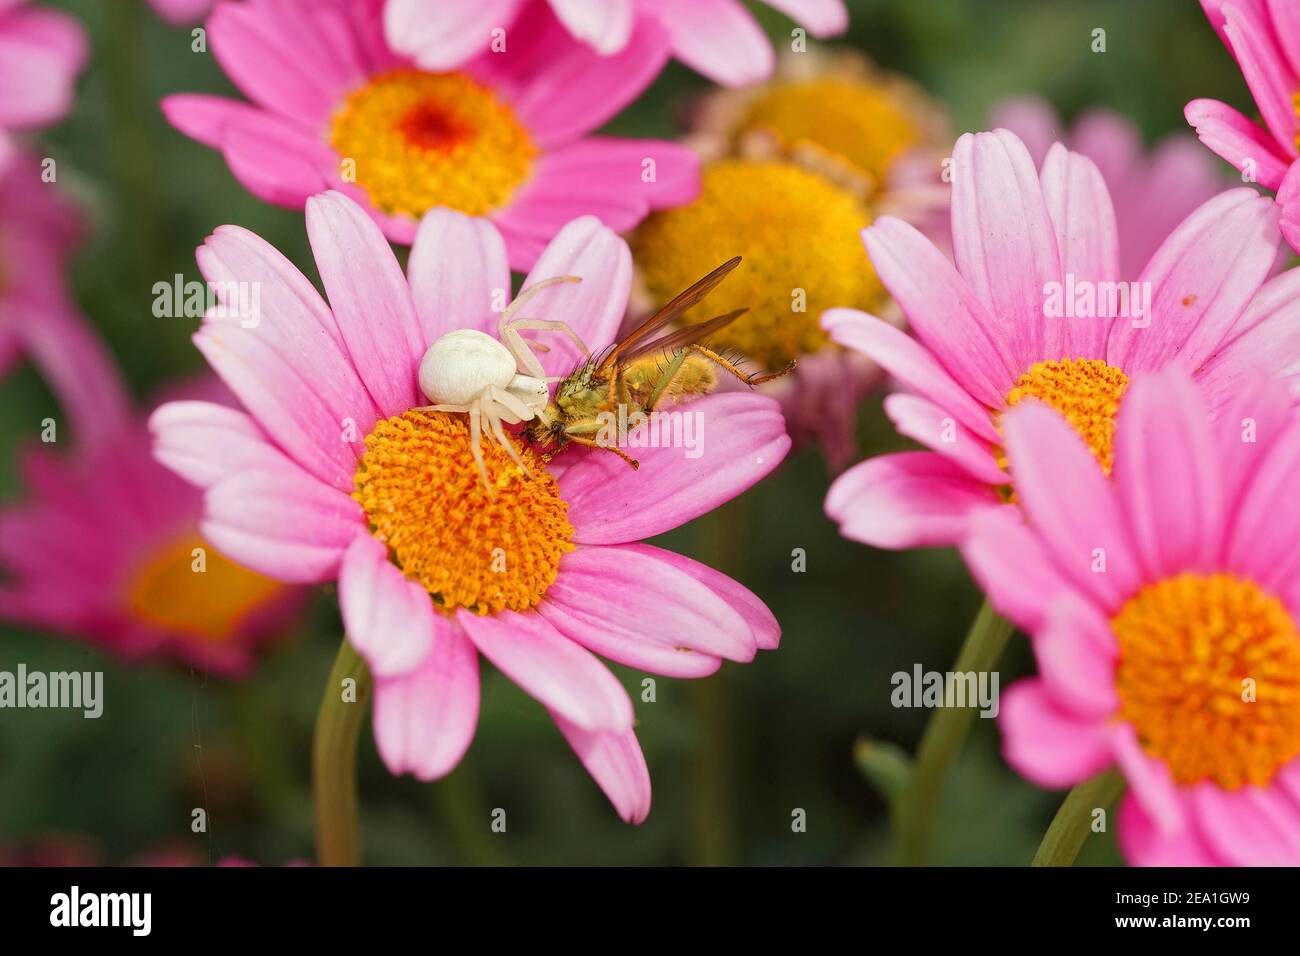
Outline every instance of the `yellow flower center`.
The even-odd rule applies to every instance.
[[[881,182],[899,153],[917,144],[920,138],[918,129],[890,92],[878,86],[836,78],[823,79],[778,85],[753,101],[738,128],[738,136],[760,129],[775,134],[782,145],[788,148],[810,144],[843,157]]]
[[[392,558],[405,575],[421,583],[438,606],[448,609],[463,607],[480,614],[535,607],[556,577],[561,556],[574,548],[570,542],[573,532],[557,483],[524,442],[515,442],[528,471],[523,473],[503,448],[485,436],[480,445],[495,495],[490,498],[473,458],[468,425],[464,416],[413,411],[378,422],[365,440],[366,449],[354,478],[354,497],[364,509],[375,537],[388,546]]]
[[[168,632],[212,643],[223,643],[234,638],[243,624],[266,604],[284,593],[284,585],[233,562],[206,544],[196,531],[186,531],[159,548],[129,579],[127,599],[132,614]]]
[[[1228,789],[1267,784],[1279,768],[1300,754],[1300,641],[1295,624],[1282,602],[1250,581],[1227,574],[1184,574],[1149,585],[1124,605],[1110,623],[1121,647],[1117,678],[1121,717],[1134,725],[1144,749],[1167,765],[1175,781],[1183,785],[1210,780]]]
[[[836,306],[869,308],[883,296],[883,289],[866,259],[859,233],[870,221],[870,213],[860,200],[818,175],[784,161],[723,160],[705,169],[700,197],[688,205],[656,214],[643,223],[632,243],[649,294],[660,304],[697,280],[706,268],[738,254],[745,258],[741,266],[692,312],[697,319],[745,307],[750,311],[712,338],[714,347],[733,348],[770,368],[827,346],[829,338],[818,322],[823,310]]]
[[[1040,399],[1060,412],[1085,441],[1108,476],[1113,465],[1113,443],[1116,413],[1128,384],[1128,377],[1119,369],[1095,359],[1064,359],[1036,363],[1020,378],[1008,394],[1006,404],[1010,407],[1029,397]]]
[[[459,73],[436,74],[412,69],[401,69],[374,76],[367,84],[350,94],[334,116],[329,139],[344,164],[354,163],[355,178],[377,208],[388,214],[405,214],[417,219],[433,206],[445,206],[472,215],[483,215],[505,204],[528,176],[538,150],[509,107],[497,100],[492,90]]]

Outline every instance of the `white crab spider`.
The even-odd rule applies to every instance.
[[[532,349],[546,347],[524,339],[520,331],[556,331],[567,335],[585,357],[590,358],[590,351],[572,328],[562,321],[514,317],[520,307],[544,288],[563,282],[581,282],[580,276],[558,276],[537,283],[525,289],[501,315],[498,324],[498,339],[475,329],[454,330],[441,336],[428,348],[419,365],[418,380],[421,391],[433,403],[414,410],[465,413],[469,416],[472,454],[490,496],[493,492],[481,449],[481,439],[484,432],[497,441],[521,469],[528,470],[512,441],[508,439],[501,425],[529,421],[546,408],[549,398],[548,384],[559,379],[548,377]]]

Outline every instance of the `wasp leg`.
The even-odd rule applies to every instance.
[[[746,374],[735,364],[716,352],[704,346],[697,344],[686,345],[687,350],[695,352],[708,358],[732,375],[746,384],[752,386],[762,384],[782,377],[790,373],[796,366],[796,362],[792,361],[778,371],[765,374]]]
[[[653,411],[664,391],[679,372],[687,355],[687,350],[683,349],[676,353],[664,370],[654,388],[645,408],[647,414]]]
[[[608,451],[613,453],[629,464],[634,470],[639,469],[639,461],[631,457],[616,446],[604,445],[593,439],[570,434],[568,437],[571,442],[588,447]]]

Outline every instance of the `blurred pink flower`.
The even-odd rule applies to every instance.
[[[81,230],[77,212],[66,202],[55,183],[44,181],[42,163],[34,156],[21,151],[14,154],[5,173],[0,176],[0,375],[8,371],[21,356],[30,359],[59,397],[70,418],[72,437],[92,446],[100,436],[118,427],[127,415],[127,403],[106,349],[73,305],[66,286],[67,261]]]
[[[114,426],[102,425],[94,444],[60,456],[42,444],[23,453],[19,465],[30,499],[0,508],[0,566],[6,578],[0,589],[0,619],[83,639],[127,658],[175,660],[226,676],[241,676],[251,668],[256,649],[279,634],[300,600],[300,592],[234,564],[204,541],[199,532],[203,494],[153,459],[150,433],[143,417]],[[213,380],[191,386],[187,392],[229,401],[225,389]]]
[[[425,73],[391,51],[382,37],[379,0],[252,0],[242,3],[221,0],[207,22],[213,55],[253,104],[205,95],[172,95],[162,101],[163,111],[177,130],[222,151],[233,173],[256,196],[279,205],[300,209],[310,195],[334,187],[363,205],[394,242],[411,243],[421,215],[438,205],[490,218],[505,237],[512,267],[526,270],[562,224],[582,214],[595,214],[613,229],[630,229],[650,211],[688,201],[698,189],[698,162],[691,151],[675,143],[589,135],[639,94],[659,72],[668,56],[668,39],[661,27],[649,23],[619,55],[605,58],[573,40],[543,6],[536,9],[505,54],[486,53],[453,73]]]
[[[79,21],[65,12],[32,6],[25,0],[0,0],[0,170],[12,155],[13,149],[9,134],[47,127],[61,119],[71,110],[76,80],[88,57],[87,39]]]
[[[771,75],[776,61],[766,33],[739,0],[546,0],[552,11],[574,37],[588,44],[605,57],[622,52],[651,17],[667,30],[674,56],[719,84],[735,86],[761,81]],[[518,37],[513,25],[530,4],[539,5],[543,0],[387,0],[384,16],[387,35],[392,46],[430,70],[452,69],[489,49],[494,30],[503,29]],[[843,0],[764,0],[769,5],[800,23],[815,37],[824,38],[845,32],[849,18]]]
[[[1245,384],[1216,424],[1187,372],[1172,368],[1136,377],[1118,417],[1115,479],[1109,481],[1077,434],[1055,412],[1033,401],[1004,416],[1007,450],[1024,513],[1008,507],[978,515],[962,551],[995,606],[1031,633],[1040,674],[1005,691],[1000,714],[1006,760],[1041,787],[1068,787],[1116,764],[1129,786],[1119,812],[1118,839],[1126,858],[1139,865],[1300,865],[1300,584],[1295,547],[1300,529],[1300,428],[1285,384],[1268,378]]]
[[[1297,170],[1297,139],[1300,129],[1295,97],[1300,88],[1300,6],[1290,0],[1200,0],[1211,23],[1235,59],[1265,123],[1265,129],[1224,102],[1201,98],[1188,103],[1184,114],[1204,144],[1252,180],[1277,193],[1282,210],[1280,227],[1292,248],[1300,252],[1300,174]]]
[[[868,254],[881,280],[907,316],[914,337],[871,315],[847,309],[829,310],[822,321],[835,340],[874,359],[910,393],[888,396],[884,408],[899,432],[932,449],[878,456],[855,466],[834,482],[825,507],[845,536],[885,549],[956,544],[973,512],[998,504],[1014,490],[1002,462],[1000,419],[1006,408],[1029,396],[1045,400],[1069,419],[1107,470],[1111,467],[1114,418],[1131,375],[1174,365],[1194,374],[1217,411],[1243,383],[1261,372],[1290,373],[1300,355],[1300,276],[1291,271],[1267,281],[1280,246],[1275,205],[1248,187],[1225,191],[1195,210],[1157,250],[1135,284],[1119,299],[1119,240],[1110,198],[1095,163],[1057,144],[1049,151],[1040,176],[1025,146],[1010,131],[962,135],[953,150],[952,225],[954,264],[911,226],[885,216],[863,231]]]
[[[1116,218],[1119,247],[1119,275],[1127,279],[1135,278],[1175,227],[1195,209],[1229,186],[1212,157],[1199,147],[1190,134],[1169,135],[1147,154],[1137,127],[1121,114],[1096,108],[1080,116],[1068,131],[1048,102],[1038,97],[1027,97],[1005,100],[993,109],[989,127],[1009,129],[1024,142],[1035,162],[1041,166],[1054,142],[1062,142],[1068,149],[1086,156],[1098,167],[1111,198]]]
[[[173,25],[182,26],[198,23],[206,16],[216,0],[149,0],[150,5],[159,16]]]
[[[210,540],[242,563],[282,580],[307,583],[336,580],[347,638],[375,675],[374,731],[379,751],[390,770],[432,780],[451,771],[469,745],[478,718],[480,653],[543,705],[623,818],[638,823],[649,812],[650,780],[633,728],[633,706],[624,688],[590,651],[630,666],[678,677],[704,677],[726,660],[747,661],[779,640],[778,624],[759,599],[728,577],[687,558],[636,541],[674,528],[740,493],[776,467],[790,446],[775,401],[758,395],[714,395],[693,403],[707,438],[696,459],[672,448],[638,448],[638,472],[612,454],[568,452],[547,465],[524,450],[533,467],[522,473],[495,443],[482,445],[497,492],[489,498],[473,462],[465,416],[424,412],[416,370],[429,345],[450,330],[468,328],[495,334],[502,291],[511,288],[505,246],[494,225],[447,210],[432,210],[420,224],[405,277],[378,228],[349,198],[333,191],[307,200],[306,228],[330,305],[283,256],[259,237],[236,226],[220,226],[198,252],[199,267],[210,283],[259,282],[262,318],[255,330],[210,313],[194,341],[248,410],[248,414],[204,403],[165,404],[153,417],[158,458],[207,490],[203,530]],[[579,275],[582,283],[553,285],[533,298],[530,314],[563,317],[594,351],[611,343],[623,317],[632,279],[626,243],[590,216],[570,222],[546,248],[525,285],[560,275]],[[549,376],[570,372],[579,356],[569,341],[556,337],[541,358]]]

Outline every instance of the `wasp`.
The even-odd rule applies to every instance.
[[[675,403],[712,392],[717,385],[717,368],[753,387],[786,375],[796,367],[794,362],[775,372],[746,374],[736,363],[702,343],[746,312],[743,308],[690,325],[674,327],[680,316],[699,303],[743,261],[738,255],[712,271],[675,297],[605,353],[590,358],[559,382],[551,401],[526,424],[525,435],[549,459],[572,444],[611,451],[636,469],[640,464],[616,445],[599,440],[614,415],[625,421],[638,411],[647,417],[663,402]]]

